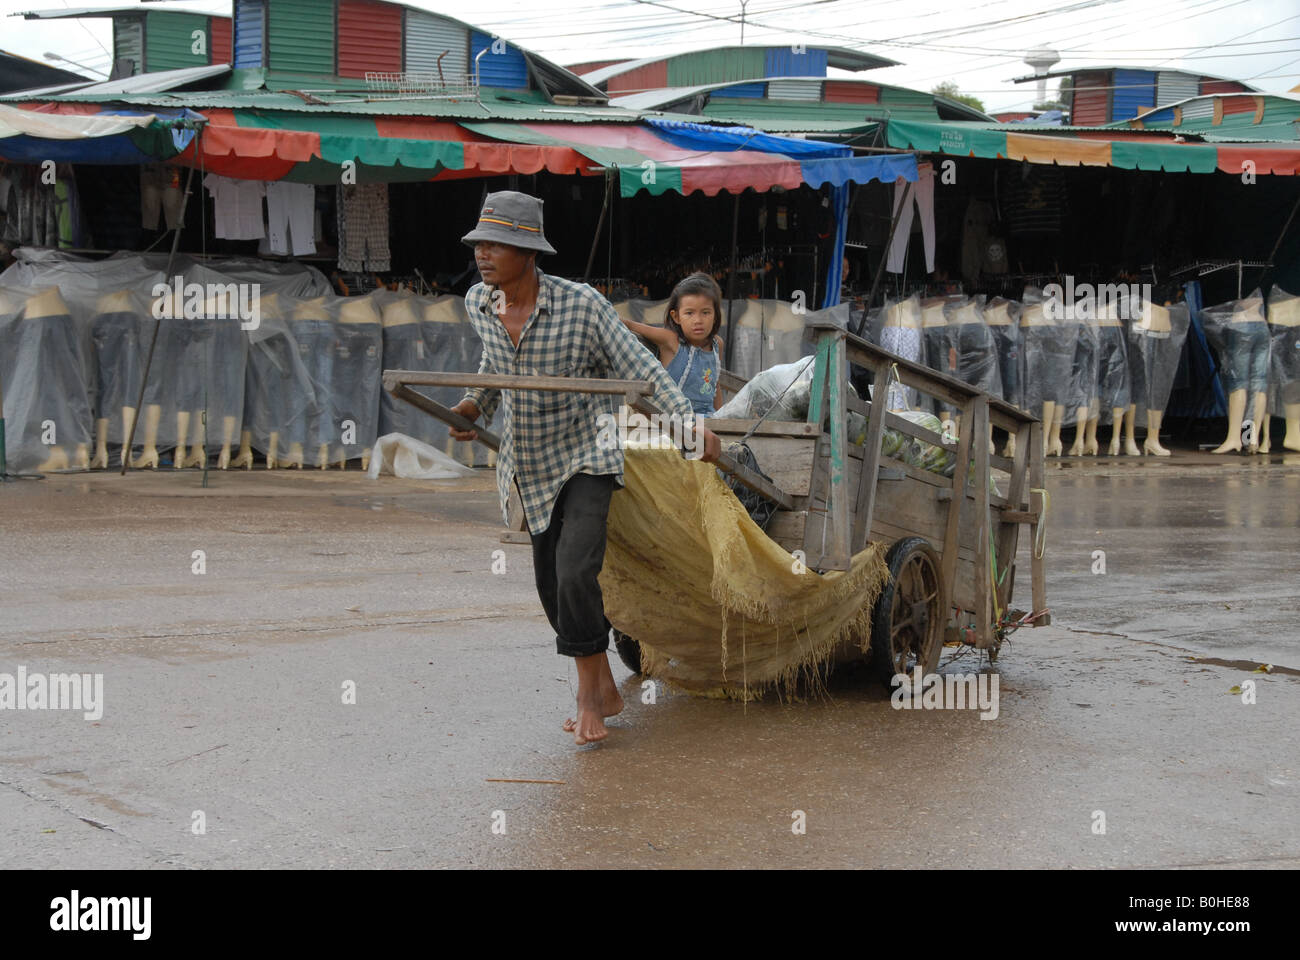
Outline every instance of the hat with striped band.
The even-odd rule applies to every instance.
[[[479,242],[494,242],[550,254],[557,252],[546,240],[543,231],[543,201],[530,195],[513,191],[500,191],[487,195],[476,227],[461,239],[470,247]]]

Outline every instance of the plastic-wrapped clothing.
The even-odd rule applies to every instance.
[[[382,368],[424,371],[477,373],[482,346],[464,314],[463,299],[450,296],[428,298],[409,295],[382,299]],[[459,443],[451,439],[448,427],[441,421],[382,390],[379,400],[379,434],[401,433],[429,444],[470,465],[486,465],[489,457],[488,449],[479,443]],[[415,391],[450,408],[464,397],[463,388],[413,387]]]
[[[1274,286],[1268,297],[1268,321],[1271,339],[1271,356],[1270,381],[1276,394],[1275,412],[1283,414],[1281,407],[1300,404],[1300,298]]]
[[[1075,328],[1075,347],[1067,390],[1063,423],[1074,424],[1081,410],[1086,409],[1087,415],[1092,415],[1096,409],[1099,348],[1099,328],[1096,320],[1090,319],[1066,320],[1064,324]]]
[[[248,332],[248,371],[243,427],[251,433],[251,444],[254,449],[283,461],[292,442],[305,442],[307,417],[317,408],[316,390],[296,344],[290,319],[297,304],[290,299],[273,294],[262,298],[260,326]],[[276,450],[271,450],[271,434],[277,435]]]
[[[94,343],[98,385],[94,408],[96,417],[108,421],[109,436],[119,443],[123,442],[126,427],[122,412],[125,407],[135,408],[140,399],[139,393],[147,346],[142,340],[143,335],[151,334],[154,321],[144,298],[128,290],[121,290],[101,296],[92,323],[92,339]]]
[[[1021,317],[1021,332],[1023,339],[1024,374],[1023,385],[1024,408],[1038,417],[1042,418],[1044,402],[1062,403],[1068,401],[1070,376],[1078,333],[1078,324],[1054,320],[1047,314],[1041,301],[1036,303],[1026,300]]]
[[[757,374],[733,397],[719,409],[716,415],[718,419],[755,419],[766,416],[769,421],[801,421],[807,418],[816,358],[809,356],[788,364],[780,364]]]
[[[302,445],[309,457],[323,444],[328,445],[337,438],[336,421],[331,404],[334,378],[333,369],[335,357],[335,323],[325,305],[325,298],[315,298],[297,304],[289,315],[291,333],[299,353],[302,366],[312,384],[312,399],[306,409],[304,418],[290,423],[281,435],[281,440]]]
[[[995,397],[1002,397],[1001,375],[994,336],[983,316],[984,296],[964,298],[948,303],[945,312],[956,354],[956,374],[957,378]]]
[[[37,289],[19,286],[0,286],[0,380],[3,384],[8,468],[14,472],[32,472],[49,460],[56,446],[68,456],[67,466],[73,466],[76,448],[83,445],[88,456],[93,424],[85,361],[73,318],[56,287]]]
[[[1245,389],[1249,397],[1267,391],[1270,359],[1270,334],[1261,293],[1257,290],[1246,298],[1204,308],[1201,316],[1208,340],[1218,355],[1221,382],[1226,393]]]
[[[1190,313],[1187,303],[1181,302],[1168,307],[1147,302],[1139,319],[1130,324],[1128,331],[1130,361],[1129,366],[1132,376],[1131,403],[1136,406],[1136,424],[1145,426],[1147,410],[1163,411],[1169,402],[1182,351],[1190,326]]]
[[[953,329],[949,327],[945,311],[947,304],[955,300],[964,299],[959,297],[933,297],[921,301],[922,336],[924,349],[924,363],[930,368],[946,375],[956,377],[956,350],[953,340]],[[955,408],[938,398],[931,398],[935,413],[941,417],[951,416]]]
[[[1024,394],[1022,380],[1022,339],[1019,323],[1021,309],[1019,303],[1001,298],[994,298],[986,303],[983,312],[994,342],[1002,388],[1002,399],[1018,407],[1024,408]]]
[[[923,341],[921,329],[921,311],[919,294],[900,301],[885,300],[879,345],[885,350],[918,364],[923,363]],[[891,410],[912,409],[918,401],[917,391],[893,380],[888,388],[887,407]]]
[[[378,437],[379,399],[382,392],[383,354],[383,332],[379,308],[372,297],[338,298],[330,379],[325,397],[329,413],[328,428],[319,442],[330,444],[330,461],[357,459],[373,448]],[[353,427],[350,443],[344,443],[346,426],[349,422]]]
[[[1101,320],[1097,326],[1098,340],[1096,396],[1102,422],[1111,422],[1113,408],[1128,408],[1131,396],[1131,378],[1127,344],[1128,338],[1123,321],[1108,319]],[[1098,410],[1092,410],[1093,415],[1098,416]]]

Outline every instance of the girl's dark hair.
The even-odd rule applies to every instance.
[[[678,311],[682,297],[692,295],[706,296],[712,299],[715,317],[709,340],[711,345],[717,335],[722,319],[722,291],[712,276],[702,272],[697,272],[681,280],[672,291],[665,313],[664,326],[676,333],[679,341],[685,342],[686,338],[680,326],[672,316]]]

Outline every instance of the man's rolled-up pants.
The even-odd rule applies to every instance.
[[[610,625],[604,614],[602,593],[598,581],[605,553],[607,518],[611,495],[617,487],[614,475],[576,474],[564,484],[554,505],[550,525],[541,534],[531,535],[535,576],[539,596],[549,621],[556,633],[557,652],[564,656],[583,657],[605,652],[608,648]]]

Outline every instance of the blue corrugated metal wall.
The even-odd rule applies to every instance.
[[[234,9],[234,29],[232,64],[234,68],[255,68],[263,66],[265,46],[264,0],[235,0]]]
[[[795,53],[792,47],[782,47],[767,50],[765,77],[823,77],[827,76],[828,54],[824,49],[814,49],[801,53]]]
[[[505,53],[493,53],[489,50],[478,62],[480,86],[510,89],[527,89],[529,85],[527,64],[521,51],[512,45],[506,44]],[[471,36],[469,69],[472,75],[474,68],[474,59],[480,51],[491,46],[493,40],[492,36],[473,30]]]
[[[756,83],[740,84],[721,88],[715,92],[714,96],[725,98],[742,98],[763,99],[766,94],[766,84],[762,82],[754,82]]]
[[[1156,75],[1152,71],[1116,69],[1113,74],[1112,120],[1126,120],[1135,117],[1138,113],[1155,105]]]

